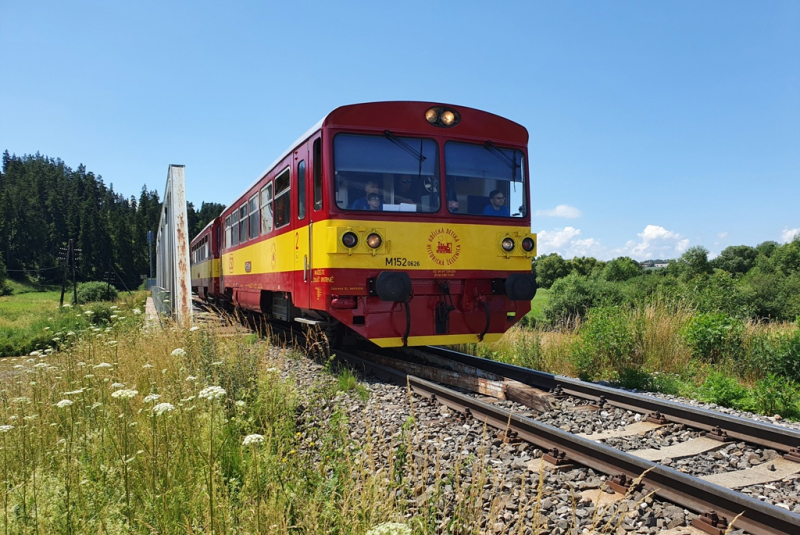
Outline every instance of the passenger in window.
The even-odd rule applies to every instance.
[[[368,180],[365,185],[365,196],[354,201],[351,206],[351,209],[356,210],[369,210],[370,208],[368,198],[370,194],[379,194],[379,187],[377,181],[373,180]]]
[[[367,195],[368,209],[369,210],[379,211],[382,210],[382,204],[380,196],[376,193],[371,193]]]
[[[395,203],[402,203],[415,204],[419,202],[419,199],[414,190],[414,179],[409,175],[402,175],[395,189]]]
[[[483,215],[501,216],[510,217],[509,209],[505,205],[505,195],[499,190],[494,190],[490,192],[489,199],[489,204],[483,209]]]
[[[447,190],[446,192],[447,204],[448,210],[452,213],[457,213],[459,210],[459,203],[455,186],[455,178],[449,177],[446,181]]]

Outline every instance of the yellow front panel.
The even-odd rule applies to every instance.
[[[308,264],[315,269],[339,269],[343,268],[370,269],[435,270],[445,276],[448,272],[460,270],[530,271],[532,258],[536,257],[536,249],[526,254],[521,248],[522,239],[527,236],[535,237],[526,226],[495,226],[428,222],[327,220],[313,223],[313,252]],[[222,256],[222,267],[225,275],[239,275],[284,272],[303,270],[304,256],[308,256],[309,226],[270,239],[258,242]],[[358,245],[350,251],[342,244],[341,235],[349,231],[356,233],[359,239]],[[366,243],[367,235],[376,231],[384,242],[377,250],[371,250]],[[512,253],[503,252],[500,244],[505,237],[511,237],[517,245]]]

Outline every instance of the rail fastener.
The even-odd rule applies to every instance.
[[[703,513],[691,521],[691,525],[712,535],[724,535],[728,529],[728,522],[726,517],[718,515],[716,511],[712,510]]]
[[[728,442],[732,439],[728,436],[727,432],[717,425],[716,427],[706,433],[706,436],[711,439],[721,442]]]

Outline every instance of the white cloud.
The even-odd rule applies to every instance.
[[[688,248],[689,240],[684,238],[679,234],[668,230],[663,227],[655,225],[647,225],[642,233],[638,234],[640,241],[631,240],[627,242],[624,247],[617,251],[638,260],[659,258],[661,259],[672,258],[683,253]]]
[[[796,236],[800,235],[800,228],[790,229],[784,228],[781,234],[781,238],[784,243],[788,243],[792,241]]]
[[[721,240],[722,240],[726,239],[729,235],[729,233],[727,232],[722,232],[717,234],[717,238]]]
[[[627,256],[640,260],[659,258],[663,259],[676,258],[688,248],[690,241],[677,233],[655,225],[647,225],[641,233],[637,234],[639,239],[628,240],[623,247],[613,248],[607,247],[594,238],[585,238],[581,236],[581,230],[570,226],[560,229],[542,230],[537,233],[539,244],[538,251],[540,255],[549,254],[554,252],[567,259],[583,256],[589,256],[602,260],[608,260],[621,256]]]
[[[534,215],[537,217],[557,217],[573,219],[576,218],[581,217],[582,213],[579,209],[566,205],[557,205],[554,209],[542,210],[537,210]]]

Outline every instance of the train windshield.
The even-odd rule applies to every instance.
[[[526,182],[524,174],[525,164],[522,151],[498,147],[490,141],[480,144],[450,142],[444,144],[446,181],[445,188],[448,209],[453,213],[502,217],[524,217],[528,211],[525,192]]]
[[[437,143],[430,139],[399,137],[387,131],[381,136],[369,135],[337,134],[333,142],[336,202],[339,209],[411,212],[437,212],[440,206],[439,179],[439,153]]]

